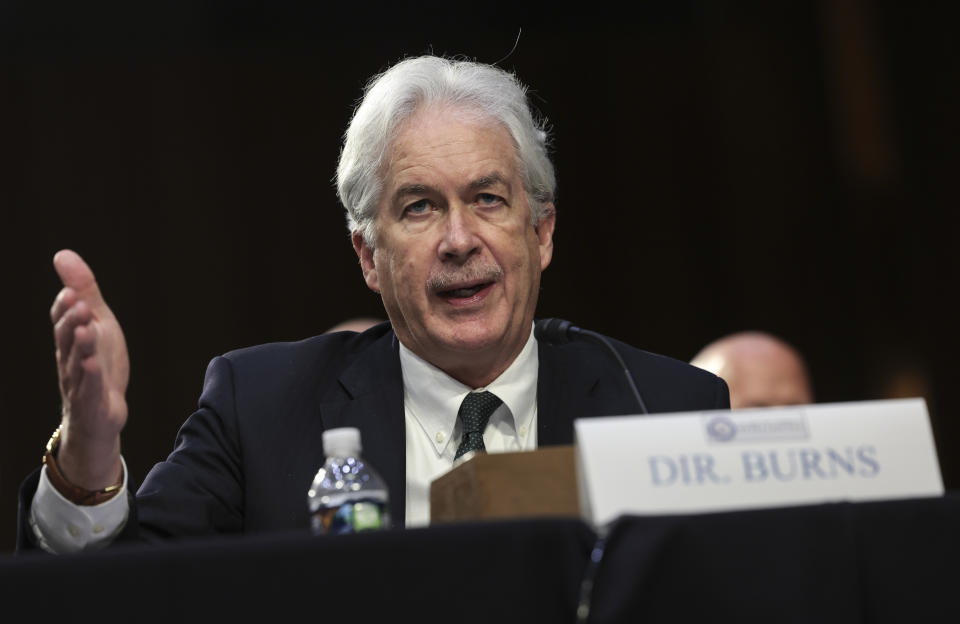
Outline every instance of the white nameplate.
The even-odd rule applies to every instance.
[[[598,528],[624,514],[641,515],[691,513],[849,500],[856,501],[936,496],[943,495],[943,485],[925,403],[922,398],[724,411],[689,412],[676,414],[579,419],[575,421],[577,472],[582,514]]]

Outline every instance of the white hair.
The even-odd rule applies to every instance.
[[[433,56],[422,56],[404,60],[371,79],[345,133],[337,170],[338,195],[347,212],[348,230],[361,233],[368,247],[375,247],[375,224],[377,208],[383,186],[382,176],[388,151],[402,124],[422,107],[436,104],[447,105],[502,125],[508,130],[516,147],[519,171],[531,210],[531,220],[535,225],[543,217],[548,204],[554,201],[556,186],[554,169],[547,153],[547,132],[543,121],[535,118],[527,102],[526,87],[512,74],[494,66],[463,60],[454,60]]]

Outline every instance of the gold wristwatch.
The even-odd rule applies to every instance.
[[[43,462],[47,469],[47,476],[51,483],[58,492],[70,501],[77,505],[92,506],[105,502],[114,497],[117,491],[122,487],[123,481],[122,473],[118,483],[99,490],[88,490],[75,485],[69,482],[60,471],[55,456],[60,440],[62,424],[53,433],[46,445],[46,451],[43,457]]]

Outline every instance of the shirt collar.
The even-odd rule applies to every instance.
[[[538,366],[538,354],[537,343],[532,329],[527,341],[520,353],[503,373],[485,387],[474,389],[454,379],[441,370],[417,355],[400,342],[399,352],[404,388],[404,397],[406,410],[413,415],[433,444],[438,454],[442,454],[444,449],[452,437],[460,405],[468,393],[475,390],[488,390],[501,399],[509,412],[508,419],[512,421],[515,432],[521,427],[528,427],[535,413]],[[434,432],[444,432],[443,438],[438,440]]]

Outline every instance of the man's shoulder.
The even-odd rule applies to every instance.
[[[350,331],[343,331],[319,335],[295,341],[282,341],[266,343],[235,349],[221,355],[235,365],[242,365],[267,361],[287,361],[322,357],[326,358],[337,356],[347,358],[365,351],[383,339],[388,339],[393,336],[390,323],[386,322],[377,325],[361,333]]]
[[[638,349],[618,341],[615,346],[622,354],[635,379],[643,381],[643,396],[651,413],[688,411],[707,409],[729,409],[729,393],[725,382],[712,373],[675,358]]]
[[[651,412],[667,412],[729,407],[728,393],[725,382],[714,374],[677,359],[637,348],[614,338],[603,336],[622,358]],[[623,379],[623,369],[612,354],[605,348],[593,341],[577,340],[561,346],[547,345],[541,354],[554,359],[561,366],[570,370],[574,369],[614,384]]]
[[[610,340],[628,363],[642,368],[647,372],[666,375],[683,377],[692,381],[714,385],[719,378],[712,373],[675,358],[641,349],[612,338]]]
[[[712,382],[717,378],[713,374],[671,357],[640,349],[620,340],[607,336],[602,336],[620,355],[630,368],[639,367],[644,370],[661,374],[687,376],[700,379],[706,382]],[[571,362],[578,362],[584,365],[593,366],[601,362],[609,362],[614,367],[617,363],[613,354],[593,340],[575,340],[565,344],[559,345],[541,343],[542,347],[555,356]]]
[[[389,323],[382,323],[361,333],[346,331],[320,335],[297,341],[273,342],[232,350],[211,361],[211,368],[226,359],[234,377],[263,387],[278,384],[285,386],[298,383],[313,384],[336,380],[340,372],[348,368],[360,358],[379,353],[386,357],[393,351],[394,335]]]

